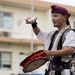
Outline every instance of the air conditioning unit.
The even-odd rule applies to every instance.
[[[10,32],[2,31],[1,34],[1,36],[6,37],[10,37],[11,35],[11,33]]]

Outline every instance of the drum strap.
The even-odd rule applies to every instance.
[[[53,35],[52,35],[50,44],[48,50],[51,50],[53,46],[53,42],[55,38],[55,37],[58,33],[58,30],[56,30]]]

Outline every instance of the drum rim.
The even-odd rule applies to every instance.
[[[31,57],[40,52],[43,52],[43,50],[39,50],[39,51],[34,52],[36,53],[31,54],[20,63],[20,66],[23,66],[21,65]],[[27,64],[27,63],[26,62],[26,64]]]
[[[34,70],[35,70],[35,69],[28,71],[26,70],[27,66],[33,62],[34,61],[39,60],[39,59],[39,58],[37,58],[35,59],[34,59],[27,63],[25,67],[24,65],[23,72],[25,73],[30,72]],[[43,57],[41,58],[40,59],[42,59],[44,60],[45,58],[45,62],[43,62],[41,66],[45,64],[48,60],[47,57]],[[36,69],[40,67],[39,65]]]

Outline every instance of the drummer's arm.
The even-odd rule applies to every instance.
[[[68,55],[73,54],[74,50],[74,47],[71,46],[60,50],[54,50],[50,51],[50,56],[64,56]]]
[[[75,60],[73,60],[72,59],[71,64],[75,64]]]
[[[36,28],[33,28],[34,33],[37,35],[40,31],[39,27],[34,27]]]
[[[71,46],[63,49],[57,50],[50,50],[52,51],[48,50],[44,50],[44,53],[48,56],[46,57],[53,56],[64,56],[72,54],[74,51],[74,47]]]

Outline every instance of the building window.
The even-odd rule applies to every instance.
[[[4,12],[0,11],[0,28],[7,29],[12,29],[12,13],[6,12]]]
[[[0,68],[3,69],[11,69],[11,64],[12,58],[11,60],[12,55],[11,52],[0,52]]]

